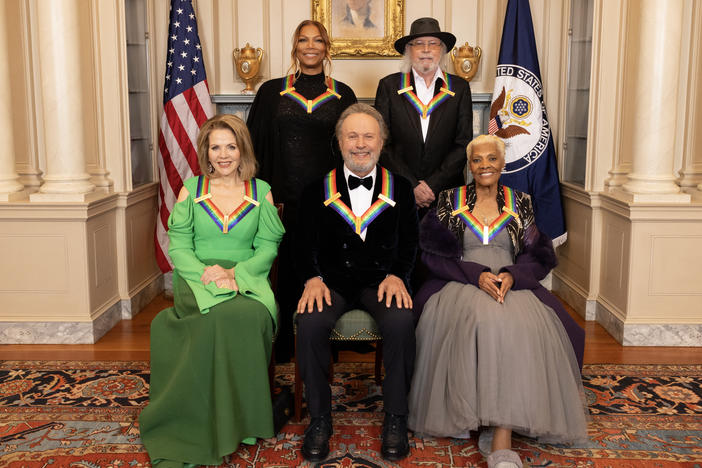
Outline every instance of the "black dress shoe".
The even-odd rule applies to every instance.
[[[398,415],[386,413],[383,425],[382,437],[381,454],[384,459],[391,461],[397,461],[406,457],[409,452],[409,445],[407,433],[407,417],[404,415]]]
[[[329,439],[333,432],[331,416],[329,413],[321,416],[312,418],[310,423],[305,431],[305,435],[302,450],[303,457],[308,461],[313,462],[319,462],[324,460],[329,454]]]

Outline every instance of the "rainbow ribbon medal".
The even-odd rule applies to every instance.
[[[257,189],[254,177],[244,182],[245,186],[245,191],[244,200],[234,211],[227,215],[223,214],[212,201],[212,195],[210,192],[210,179],[201,175],[198,180],[195,203],[199,203],[205,211],[225,235],[237,224],[255,207],[259,205],[257,198]]]
[[[394,193],[394,182],[392,174],[386,169],[381,166],[381,190],[376,201],[359,217],[355,216],[352,210],[341,200],[341,196],[337,189],[336,178],[336,168],[328,173],[324,182],[325,198],[324,205],[329,206],[337,212],[344,220],[360,236],[363,230],[385,210],[389,207],[394,207],[396,203],[393,199]]]
[[[469,210],[466,202],[467,196],[467,186],[463,186],[455,190],[454,199],[454,207],[458,207],[450,214],[453,216],[458,216],[469,229],[486,245],[508,224],[511,218],[518,220],[518,216],[516,212],[516,206],[514,192],[511,188],[503,185],[503,191],[505,204],[499,217],[494,220],[489,226],[481,223],[475,217]]]
[[[327,88],[325,92],[310,101],[296,91],[293,85],[295,79],[293,74],[287,76],[283,82],[283,89],[280,93],[281,96],[286,95],[301,105],[307,112],[309,114],[326,102],[334,98],[340,99],[341,97],[337,90],[337,82],[330,77],[327,77]]]
[[[410,73],[405,73],[401,75],[401,89],[396,92],[401,95],[404,94],[407,99],[419,113],[424,120],[441,104],[447,99],[455,95],[451,88],[449,76],[446,72],[443,72],[443,77],[446,87],[441,87],[440,92],[435,95],[429,103],[425,106],[415,93],[411,84],[410,77]]]

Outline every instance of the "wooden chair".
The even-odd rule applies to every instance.
[[[360,309],[353,309],[343,314],[337,321],[330,335],[330,341],[370,341],[375,343],[376,350],[375,355],[375,378],[376,384],[380,385],[381,381],[382,351],[382,337],[375,321],[371,315],[365,311]],[[294,416],[294,420],[300,422],[302,415],[302,389],[303,385],[296,359],[295,361]],[[331,384],[333,377],[333,356],[329,365],[329,380]],[[297,358],[297,342],[296,325],[295,328],[295,354]]]

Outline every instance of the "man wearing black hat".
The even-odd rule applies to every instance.
[[[382,115],[389,129],[390,134],[381,159],[381,165],[409,180],[414,188],[415,199],[421,216],[434,201],[440,191],[464,184],[465,148],[472,138],[472,102],[469,84],[458,76],[446,73],[440,65],[441,60],[457,41],[451,33],[441,31],[438,21],[433,18],[421,18],[412,22],[410,34],[397,40],[394,45],[395,49],[404,56],[402,72],[389,75],[379,81],[374,105]]]

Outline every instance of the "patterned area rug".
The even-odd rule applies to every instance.
[[[150,466],[148,456],[140,442],[137,416],[148,399],[149,366],[147,362],[72,362],[0,361],[0,466],[29,468],[68,467],[89,468]],[[517,438],[515,448],[530,467],[679,467],[702,468],[702,365],[658,366],[586,365],[582,375],[591,416],[588,443],[569,447],[539,444],[528,438]],[[477,434],[470,439],[411,438],[411,455],[399,464],[386,463],[379,455],[382,403],[379,388],[374,384],[371,363],[335,365],[334,396],[334,430],[330,458],[319,467],[486,467],[485,461],[477,449]],[[272,467],[311,466],[302,459],[299,450],[306,421],[299,424],[289,423],[276,438],[261,441],[255,446],[243,446],[224,461],[223,467]],[[278,385],[292,385],[293,369],[290,364],[277,367]]]

